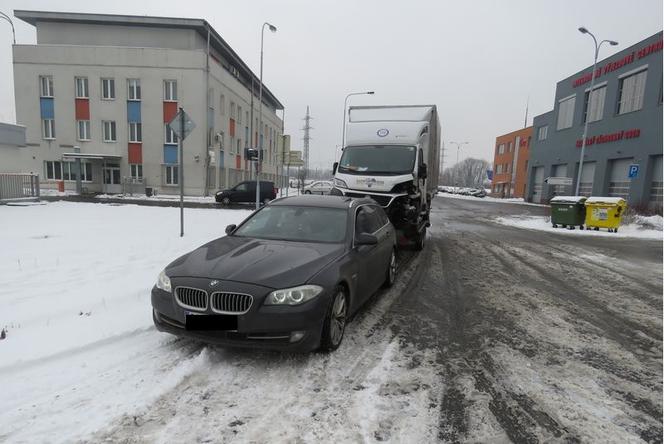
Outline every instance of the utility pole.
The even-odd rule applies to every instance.
[[[178,171],[180,187],[180,216],[181,228],[180,237],[183,237],[184,233],[184,214],[183,197],[184,193],[183,166],[183,142],[185,131],[185,114],[182,108],[180,106],[180,128],[179,147],[179,166]]]
[[[310,126],[310,122],[312,118],[310,114],[309,106],[307,106],[306,114],[304,120],[306,125],[303,127],[304,135],[303,139],[304,143],[303,146],[304,176],[302,179],[303,182],[309,170],[309,165],[310,143],[311,138],[310,135],[310,130],[314,128]]]

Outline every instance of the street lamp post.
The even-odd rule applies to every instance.
[[[606,42],[613,46],[618,45],[618,42],[610,40],[603,40],[598,44],[597,40],[593,34],[585,27],[577,28],[581,33],[590,35],[593,39],[595,46],[594,61],[591,79],[590,89],[588,95],[588,102],[585,108],[585,114],[584,118],[585,120],[582,141],[578,173],[575,192],[575,196],[579,195],[583,164],[584,159],[586,142],[589,117],[590,106],[592,98],[599,50],[602,44]]]
[[[459,161],[459,154],[461,146],[468,144],[470,142],[458,142],[450,141],[449,143],[457,146],[457,153],[456,164],[454,165],[458,165]],[[455,183],[456,186],[459,183]]]
[[[260,203],[260,183],[258,167],[259,167],[261,149],[263,145],[263,137],[262,110],[262,100],[263,78],[263,60],[264,32],[265,28],[267,25],[272,33],[276,32],[277,28],[273,25],[265,21],[262,26],[261,35],[260,71],[259,100],[259,122],[258,135],[259,133],[258,142],[258,147],[256,163],[256,209],[259,209]]]
[[[12,29],[13,38],[13,42],[14,46],[16,44],[15,31],[13,23],[10,17],[4,13],[2,12],[0,12],[0,18],[3,19],[9,23]]]
[[[350,97],[356,95],[373,95],[375,91],[368,91],[364,92],[360,92],[350,93],[345,97],[344,106],[344,111],[342,129],[342,141],[341,148],[342,151],[345,145],[346,125],[346,116],[347,102]],[[335,163],[337,158],[336,156],[337,152],[335,148]]]

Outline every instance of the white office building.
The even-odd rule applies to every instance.
[[[134,192],[152,191],[167,194],[179,193],[179,168],[183,167],[185,195],[203,195],[253,177],[251,162],[245,159],[245,147],[262,147],[261,179],[280,183],[277,149],[284,125],[276,113],[284,107],[267,87],[263,86],[262,129],[259,124],[259,79],[222,38],[205,20],[135,16],[27,11],[15,11],[14,16],[36,27],[37,45],[16,44],[13,48],[14,76],[17,123],[26,127],[26,154],[20,171],[40,174],[41,187],[75,189],[79,174],[84,192],[120,193],[129,189]],[[180,160],[177,137],[166,125],[182,107],[197,126],[184,141],[184,154]]]

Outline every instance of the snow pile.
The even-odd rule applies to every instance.
[[[663,230],[663,219],[661,215],[644,216],[640,215],[636,215],[634,218],[634,223],[646,229],[649,229],[661,231]]]
[[[456,194],[438,192],[437,195],[439,197],[452,198],[454,199],[469,200],[480,202],[503,203],[517,204],[542,207],[543,206],[547,206],[549,205],[525,202],[523,198],[498,198],[487,196],[483,198],[480,198],[472,196]]]
[[[646,226],[639,223],[633,223],[620,226],[617,233],[610,233],[605,229],[600,229],[599,231],[578,229],[572,230],[561,228],[553,228],[549,218],[538,216],[514,216],[510,217],[499,217],[494,219],[495,222],[505,225],[533,230],[546,231],[554,233],[574,235],[587,236],[622,237],[650,239],[663,239],[661,225],[662,221],[660,216],[650,216],[653,217],[659,217],[659,229],[648,229]]]

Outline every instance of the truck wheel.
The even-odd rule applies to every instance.
[[[426,237],[426,228],[423,228],[421,232],[416,237],[414,246],[416,251],[421,251],[424,249]]]

